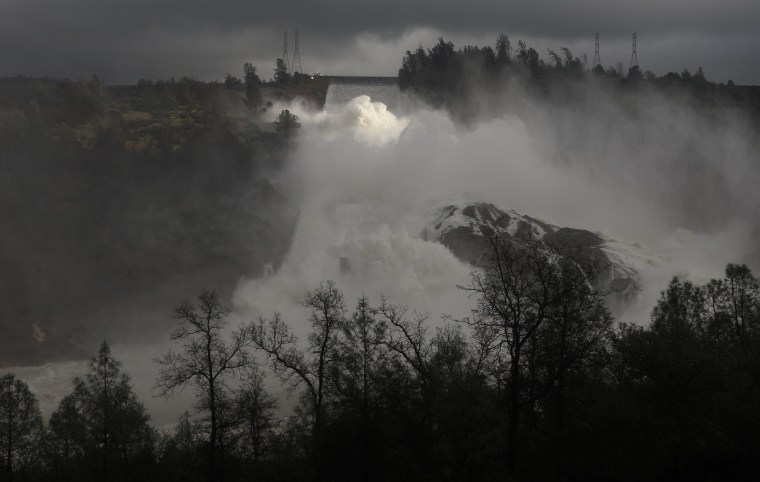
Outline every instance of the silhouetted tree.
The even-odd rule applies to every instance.
[[[242,81],[238,78],[228,73],[227,72],[224,82],[227,87],[235,89],[242,85]]]
[[[26,383],[16,378],[15,374],[9,373],[0,378],[0,448],[4,460],[6,480],[12,481],[16,472],[22,471],[34,462],[38,454],[39,446],[44,427],[36,396],[31,391]]]
[[[335,354],[341,362],[340,378],[339,384],[343,393],[360,414],[361,426],[361,445],[363,472],[363,480],[368,480],[370,474],[369,455],[370,421],[373,409],[377,405],[378,390],[376,386],[381,367],[384,362],[387,328],[386,323],[376,318],[377,311],[371,307],[365,295],[358,300],[355,311],[342,327],[343,336]]]
[[[276,82],[281,84],[289,81],[291,76],[288,72],[287,66],[284,60],[279,57],[276,61],[275,75],[274,78]]]
[[[495,55],[496,61],[498,65],[505,65],[510,63],[511,59],[511,44],[509,39],[507,35],[501,32],[497,37],[495,51]]]
[[[243,71],[244,75],[243,80],[246,86],[256,85],[260,83],[260,79],[256,71],[256,67],[251,63],[248,62],[243,65]]]
[[[760,284],[746,265],[728,264],[725,271],[725,279],[724,283],[727,313],[731,321],[735,341],[739,344],[746,344],[750,336],[756,336],[760,327]]]
[[[640,81],[644,79],[644,76],[641,70],[638,65],[633,65],[635,66],[630,67],[628,73],[627,79],[632,82],[636,82]]]
[[[614,69],[615,71],[615,75],[618,79],[622,79],[624,75],[624,66],[622,62],[618,61],[615,65]]]
[[[254,464],[258,463],[268,450],[268,444],[273,431],[278,426],[273,411],[279,406],[277,400],[268,393],[264,384],[264,374],[254,366],[245,370],[241,378],[241,382],[236,394],[236,404],[237,416],[241,423],[241,439],[242,449],[251,456]]]
[[[172,339],[182,343],[182,352],[171,351],[157,360],[161,368],[156,385],[162,396],[171,396],[175,389],[191,384],[196,385],[200,402],[198,407],[209,413],[209,481],[224,477],[224,466],[217,467],[219,446],[220,400],[226,378],[249,363],[246,348],[251,342],[248,330],[241,329],[233,332],[229,341],[224,340],[224,331],[228,324],[227,316],[230,311],[220,300],[215,291],[205,290],[198,296],[198,303],[194,305],[186,302],[175,308],[175,318],[181,321],[181,326],[172,333]]]
[[[49,455],[52,459],[52,469],[56,477],[62,480],[70,480],[75,472],[81,471],[85,456],[89,454],[91,449],[88,443],[88,433],[87,418],[89,414],[88,409],[88,398],[84,382],[79,378],[75,378],[73,392],[67,395],[62,399],[57,408],[51,415],[49,422],[49,435],[50,439],[48,445],[52,451]]]
[[[414,375],[416,387],[424,404],[424,421],[431,428],[433,423],[433,414],[430,372],[430,359],[432,355],[432,348],[427,336],[427,326],[428,314],[414,312],[411,319],[407,316],[408,307],[390,303],[387,299],[383,298],[378,309],[379,314],[388,326],[388,333],[386,346],[409,367]]]
[[[302,383],[306,386],[305,399],[311,420],[313,449],[316,456],[317,475],[319,479],[321,461],[318,454],[325,420],[325,403],[330,367],[334,360],[333,355],[338,344],[340,332],[345,323],[345,306],[342,293],[332,280],[323,283],[317,288],[307,293],[301,304],[312,312],[309,318],[311,327],[306,350],[299,349],[297,339],[290,331],[289,327],[282,321],[278,312],[270,319],[259,318],[258,323],[251,323],[252,338],[257,348],[265,353],[275,373],[294,388]]]
[[[541,61],[538,52],[533,48],[528,48],[525,42],[520,40],[518,43],[519,48],[517,58],[521,62],[529,69],[531,75],[536,76],[541,66]]]
[[[120,479],[124,474],[110,474],[111,467],[116,467],[122,470],[129,470],[128,464],[134,461],[146,447],[150,450],[153,439],[153,432],[149,425],[149,415],[133,391],[128,375],[121,371],[121,363],[111,356],[110,346],[104,341],[97,356],[91,360],[89,371],[85,378],[86,393],[89,400],[87,423],[99,446],[103,463],[104,478]]]
[[[562,59],[557,53],[550,49],[547,49],[547,53],[554,63],[555,70],[556,69],[560,69],[563,67],[563,63]]]
[[[286,109],[279,114],[275,122],[275,127],[276,131],[281,138],[285,140],[290,140],[296,135],[300,127],[299,118]]]
[[[197,427],[191,421],[189,412],[185,411],[180,417],[173,433],[165,435],[158,455],[160,459],[161,480],[181,482],[203,480],[203,458],[201,450],[202,445],[199,440]]]
[[[559,247],[549,246],[531,237],[515,241],[493,234],[488,236],[489,249],[486,261],[472,275],[470,284],[463,288],[477,296],[476,304],[471,318],[462,320],[472,327],[483,353],[479,356],[492,366],[488,370],[495,375],[497,383],[506,385],[508,413],[507,448],[508,465],[511,471],[516,470],[518,438],[523,412],[527,410],[533,426],[540,411],[543,417],[552,413],[560,427],[563,423],[568,387],[572,374],[587,364],[592,353],[605,345],[611,318],[604,305],[603,294],[591,287],[594,279],[591,269],[584,270],[576,258],[561,255]],[[554,403],[547,405],[544,401],[550,393]]]
[[[112,356],[109,344],[103,342],[97,356],[91,359],[88,372],[84,378],[75,377],[73,392],[65,396],[50,419],[50,443],[55,471],[61,478],[68,479],[85,476],[97,467],[98,478],[104,480],[127,480],[141,469],[140,464],[147,463],[143,455],[153,452],[156,436],[150,425],[148,412],[133,392],[128,375],[121,371],[121,363]]]
[[[527,248],[520,248],[494,235],[489,237],[490,248],[487,262],[471,274],[471,283],[464,288],[473,293],[477,298],[472,318],[464,320],[483,338],[491,340],[484,348],[489,350],[494,364],[503,365],[493,370],[500,380],[506,382],[508,411],[507,450],[508,465],[511,472],[515,472],[517,460],[517,440],[524,403],[523,396],[524,370],[526,351],[533,336],[542,324],[546,321],[551,303],[551,278],[556,276],[556,257],[548,254],[538,242],[530,240]]]
[[[430,50],[429,55],[430,61],[433,68],[439,71],[445,71],[448,67],[455,54],[454,46],[452,42],[447,42],[441,37],[440,37],[437,44]]]

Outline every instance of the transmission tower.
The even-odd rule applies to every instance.
[[[600,41],[599,32],[596,32],[595,39],[595,53],[593,62],[593,66],[596,67],[597,65],[601,65],[600,54]]]
[[[630,65],[631,69],[634,66],[638,66],[637,49],[637,34],[635,31],[632,36],[632,53],[631,58]]]
[[[302,70],[300,57],[299,40],[299,31],[296,27],[294,34],[295,34],[294,43],[294,51],[291,63],[291,72],[294,73],[298,72],[299,74]]]
[[[287,70],[289,64],[288,49],[288,35],[287,30],[284,31],[283,42],[283,55],[282,59]]]

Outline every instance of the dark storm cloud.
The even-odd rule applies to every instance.
[[[131,1],[105,0],[12,0],[6,1],[5,26],[26,30],[27,36],[49,34],[72,38],[84,33],[99,38],[129,34],[153,29],[188,30],[207,28],[231,30],[296,23],[322,33],[353,34],[366,31],[397,32],[413,26],[430,26],[448,29],[474,30],[500,28],[515,28],[541,36],[573,37],[588,34],[588,27],[630,30],[645,27],[652,33],[670,33],[688,31],[707,33],[733,33],[738,30],[754,30],[760,7],[757,2],[749,0],[715,1],[695,0],[643,0],[637,1],[583,0],[571,2],[557,2],[544,0],[476,1],[442,0],[359,2],[352,0],[293,1],[271,1],[229,0],[222,2],[210,2],[206,0],[135,0]]]
[[[658,47],[677,37],[684,42],[671,47],[688,55],[671,70],[679,70],[697,61],[722,70],[716,77],[734,76],[748,82],[760,81],[760,67],[750,66],[747,59],[757,48],[756,18],[760,18],[760,2],[749,0],[712,1],[700,0],[638,1],[582,0],[571,2],[555,2],[546,0],[476,1],[442,0],[359,2],[354,0],[282,1],[134,0],[5,0],[0,7],[0,51],[3,57],[0,75],[23,73],[83,77],[97,71],[112,81],[131,81],[140,76],[193,75],[203,78],[219,78],[242,58],[254,56],[254,60],[270,61],[281,52],[281,30],[298,26],[308,36],[310,57],[329,71],[342,70],[340,56],[355,55],[351,64],[354,68],[392,74],[399,62],[380,59],[380,63],[356,50],[356,38],[369,34],[378,42],[405,49],[416,45],[398,45],[399,38],[420,27],[442,34],[467,39],[504,31],[521,38],[550,40],[553,44],[540,47],[539,52],[592,37],[594,31],[604,31],[605,47],[613,47],[616,41],[627,42],[633,30],[638,30],[649,43],[654,64],[667,53]],[[708,49],[690,53],[690,46],[706,44]],[[393,53],[398,60],[403,51]]]

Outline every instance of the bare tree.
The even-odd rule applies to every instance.
[[[199,408],[208,411],[210,428],[209,439],[209,480],[224,477],[223,466],[219,467],[218,475],[216,465],[219,454],[219,402],[220,392],[225,388],[225,379],[236,371],[249,363],[246,348],[251,342],[249,331],[242,328],[232,333],[230,342],[226,341],[224,331],[228,324],[227,316],[231,310],[223,305],[215,291],[203,290],[199,296],[197,304],[183,303],[175,309],[175,317],[181,321],[182,325],[173,332],[172,339],[182,343],[182,351],[176,352],[171,350],[157,361],[161,367],[156,386],[162,396],[171,396],[175,389],[194,384],[198,390],[201,402]]]
[[[387,322],[377,319],[377,310],[372,308],[366,296],[362,296],[358,301],[355,311],[343,326],[343,334],[338,354],[341,364],[341,369],[339,379],[340,391],[347,395],[350,403],[359,409],[362,424],[361,435],[363,466],[363,480],[369,480],[369,429],[372,406],[377,405],[377,391],[375,387],[378,371],[383,364],[387,351],[383,348],[387,340]]]
[[[258,463],[266,449],[267,438],[278,424],[274,416],[274,411],[278,405],[278,401],[267,392],[264,383],[264,374],[255,366],[246,370],[241,379],[241,384],[237,392],[236,404],[237,416],[241,422],[242,430],[242,439],[248,447],[254,463]]]
[[[614,70],[616,76],[621,79],[624,77],[624,67],[622,62],[618,61],[615,65]]]
[[[471,274],[470,284],[462,288],[476,295],[477,299],[472,318],[462,320],[474,329],[477,339],[486,341],[479,344],[490,351],[494,366],[507,372],[496,371],[497,378],[505,379],[508,409],[507,456],[509,469],[513,472],[516,466],[517,439],[523,404],[522,394],[524,373],[530,344],[539,327],[546,321],[553,298],[552,288],[557,275],[558,254],[531,237],[518,243],[500,238],[496,233],[487,237],[490,247],[489,254],[485,263]]]
[[[745,344],[750,333],[756,328],[757,321],[760,316],[760,284],[756,278],[752,276],[750,269],[745,265],[728,264],[725,271],[725,281],[727,304],[736,339],[741,344]]]
[[[319,287],[307,293],[301,304],[312,311],[310,316],[311,330],[308,336],[308,347],[304,350],[299,349],[297,338],[291,333],[289,328],[281,319],[281,315],[277,313],[269,320],[261,318],[250,326],[253,341],[257,348],[265,353],[273,371],[294,388],[303,383],[306,387],[306,397],[312,417],[312,438],[314,449],[318,450],[324,419],[325,400],[329,367],[333,364],[335,349],[338,343],[340,331],[345,321],[345,305],[342,292],[338,289],[333,281],[321,282]]]
[[[553,415],[556,429],[562,428],[571,377],[585,370],[600,366],[604,361],[610,337],[611,316],[604,303],[606,292],[595,287],[597,269],[593,261],[571,246],[547,244],[531,236],[521,239],[501,239],[496,233],[488,236],[489,254],[485,263],[472,273],[470,284],[463,288],[478,298],[471,318],[461,320],[472,327],[479,352],[475,359],[476,366],[495,379],[498,392],[504,385],[508,412],[507,435],[507,458],[510,471],[515,471],[518,445],[518,433],[524,417],[534,426],[541,420]]]
[[[0,447],[5,459],[6,480],[12,481],[14,477],[14,472],[28,464],[35,454],[43,428],[43,424],[37,399],[26,383],[16,378],[14,374],[9,373],[0,378]]]
[[[606,291],[594,287],[597,269],[590,264],[572,256],[560,261],[560,270],[554,289],[553,304],[548,313],[548,319],[542,334],[541,362],[548,367],[543,383],[547,390],[552,391],[554,396],[556,425],[560,429],[564,423],[568,388],[572,375],[588,369],[602,366],[606,363],[608,343],[611,338],[612,317],[605,303]]]
[[[413,312],[411,320],[407,316],[408,310],[406,306],[392,304],[386,298],[382,298],[378,312],[389,327],[386,345],[394,354],[402,359],[413,371],[417,379],[424,407],[425,424],[429,427],[433,425],[430,372],[430,359],[434,351],[427,338],[427,330],[426,325],[429,315]]]

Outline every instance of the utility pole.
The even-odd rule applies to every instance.
[[[632,52],[630,64],[630,69],[634,66],[638,66],[637,49],[637,32],[634,32],[632,38]]]
[[[600,39],[599,32],[596,32],[595,39],[595,53],[593,63],[593,67],[596,67],[597,65],[601,65],[600,52]]]
[[[282,59],[287,70],[289,64],[288,49],[288,35],[287,30],[284,31],[283,42],[283,55]]]
[[[302,69],[300,57],[299,38],[299,31],[296,27],[295,32],[294,51],[291,64],[291,73],[297,73],[295,72],[301,73]]]

